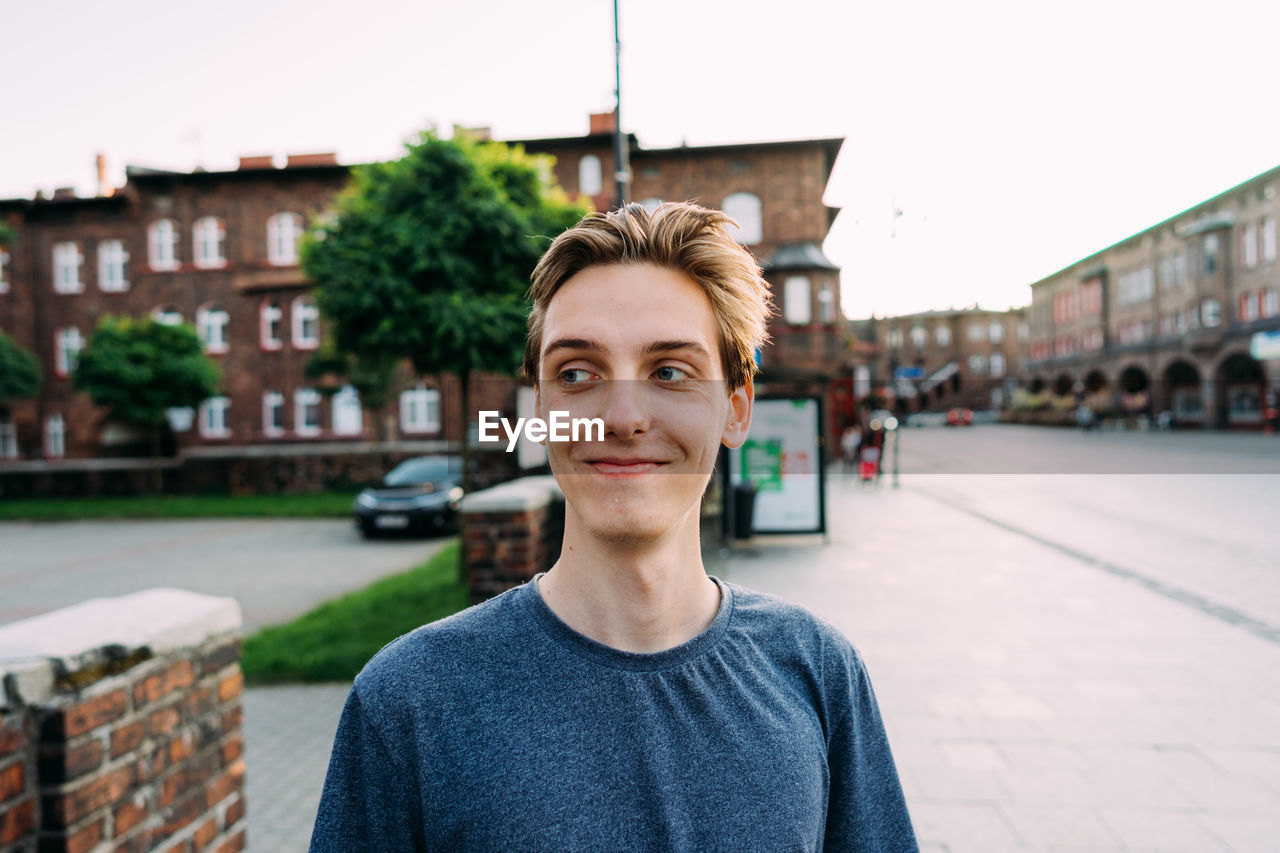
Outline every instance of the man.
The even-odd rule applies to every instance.
[[[839,633],[799,607],[706,576],[698,536],[700,503],[721,443],[737,448],[747,437],[753,399],[754,351],[764,342],[769,292],[753,257],[729,237],[724,214],[685,204],[664,204],[651,213],[634,204],[612,214],[593,214],[555,240],[534,273],[525,371],[536,383],[540,416],[560,410],[605,421],[605,440],[548,444],[549,463],[567,499],[562,555],[551,569],[523,586],[401,638],[381,651],[359,675],[343,711],[312,841],[312,850],[806,850],[913,851],[917,848],[871,686],[858,654]]]

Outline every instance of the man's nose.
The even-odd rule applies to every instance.
[[[644,433],[649,429],[649,417],[646,404],[644,382],[633,380],[611,380],[606,383],[606,398],[603,417],[606,434],[625,440]]]

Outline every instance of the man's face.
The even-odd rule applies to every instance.
[[[638,544],[660,539],[696,512],[722,443],[737,448],[747,436],[752,398],[751,384],[727,394],[712,306],[702,289],[684,274],[666,268],[646,265],[592,265],[565,281],[551,300],[545,315],[538,381],[539,415],[547,420],[550,411],[568,411],[572,418],[602,418],[605,426],[605,441],[548,442],[549,463],[566,496],[568,508],[589,533],[603,540]]]

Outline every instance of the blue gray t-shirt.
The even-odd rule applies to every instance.
[[[717,580],[722,595],[718,614],[705,632],[678,647],[650,655],[615,650],[573,631],[548,608],[533,582],[408,634],[383,649],[358,676],[342,713],[311,844],[311,851],[795,850],[916,851],[917,846],[870,682],[858,653],[840,633],[795,604]]]

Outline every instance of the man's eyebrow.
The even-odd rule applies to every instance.
[[[542,354],[542,358],[548,357],[555,352],[562,349],[581,350],[600,352],[607,351],[606,347],[596,340],[581,338],[559,338],[548,344]]]
[[[648,355],[656,353],[683,350],[690,350],[708,359],[712,356],[703,345],[695,341],[675,340],[661,340],[651,342],[644,347],[643,354]]]

